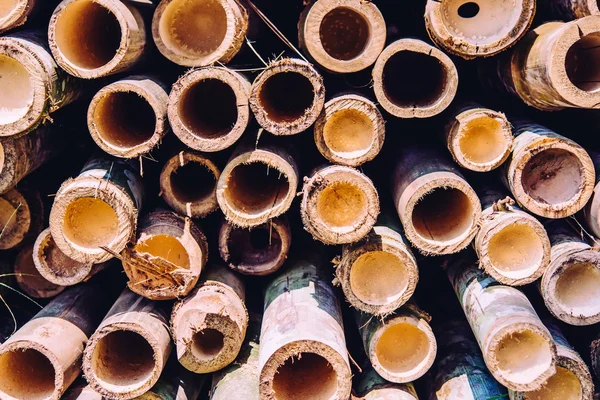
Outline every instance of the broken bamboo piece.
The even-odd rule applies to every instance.
[[[418,400],[418,396],[412,383],[403,384],[393,383],[384,379],[369,365],[364,368],[357,381],[354,386],[353,396],[352,400]]]
[[[591,15],[596,15],[600,14],[600,8],[597,0],[554,0],[550,1],[546,1],[544,5],[548,8],[554,18],[569,21],[579,19]]]
[[[18,253],[15,259],[13,271],[15,275],[16,282],[21,290],[28,296],[33,298],[42,299],[50,298],[59,294],[65,290],[65,286],[58,285],[48,280],[43,276],[39,272],[36,268],[33,257],[33,244],[29,243]]]
[[[0,33],[22,25],[26,22],[28,17],[36,5],[37,0],[12,0],[0,4]]]
[[[588,153],[593,163],[595,171],[597,171],[596,182],[591,199],[587,202],[586,206],[582,209],[582,213],[581,217],[593,235],[600,238],[600,152],[590,151]]]
[[[0,195],[0,250],[6,250],[13,249],[28,241],[33,241],[43,228],[44,210],[44,205],[38,191],[32,188],[27,184],[23,184],[18,187],[15,187]]]

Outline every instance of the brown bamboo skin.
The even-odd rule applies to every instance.
[[[307,6],[302,14],[299,24],[299,42],[302,49],[320,66],[333,72],[348,73],[360,71],[372,65],[384,48],[386,40],[386,24],[383,16],[375,4],[358,0],[318,0]]]
[[[42,276],[36,268],[33,258],[33,244],[27,244],[17,255],[14,265],[15,278],[20,290],[30,297],[40,299],[45,299],[53,297],[64,291],[66,287],[55,284],[49,281]]]
[[[374,91],[378,102],[389,113],[400,118],[428,118],[438,114],[445,110],[455,97],[458,85],[458,72],[452,60],[440,50],[418,39],[401,39],[387,46],[377,60],[372,71]]]
[[[174,132],[181,141],[192,149],[205,152],[216,152],[232,146],[243,134],[250,120],[249,98],[250,94],[250,83],[244,76],[239,73],[223,67],[207,67],[191,70],[181,77],[173,86],[169,96],[168,117]],[[216,0],[195,0],[199,2],[203,1],[216,2]]]
[[[25,185],[21,185],[10,190],[0,196],[0,250],[9,250],[34,239],[43,228],[44,208],[39,192]]]
[[[0,5],[0,33],[19,26],[23,25],[36,4],[36,0],[11,0]]]
[[[251,229],[239,228],[223,220],[219,233],[218,242],[220,255],[230,268],[244,275],[255,275],[259,276],[271,274],[279,269],[287,259],[292,239],[291,229],[287,218],[283,215]]]
[[[132,5],[116,0],[63,0],[56,8],[49,22],[48,38],[51,51],[59,66],[73,76],[86,79],[93,79],[122,72],[132,68],[140,59],[146,47],[146,29],[142,18],[138,10]],[[104,33],[98,36],[99,31]]]
[[[582,208],[581,218],[596,237],[600,237],[600,166],[600,153],[591,151],[588,153],[594,165],[594,170],[599,172],[599,173],[596,177],[596,184],[593,190],[592,196],[583,209]]]
[[[175,304],[171,317],[171,330],[177,349],[177,357],[180,363],[189,370],[196,373],[209,373],[222,369],[234,361],[240,351],[248,325],[248,313],[244,304],[245,290],[243,281],[231,271],[225,267],[219,266],[211,266],[202,284],[198,286],[190,296]]]
[[[333,163],[355,167],[372,160],[379,154],[385,139],[385,121],[374,103],[363,96],[352,94],[335,97],[326,103],[323,111],[315,123],[314,130],[314,139],[318,149],[323,156]]]
[[[129,279],[128,286],[132,291],[140,295],[153,300],[167,300],[186,296],[195,286],[206,263],[208,254],[208,245],[204,234],[189,218],[185,218],[170,211],[162,211],[158,210],[148,214],[140,220],[135,244],[126,248],[122,255],[123,268]]]
[[[256,78],[251,87],[250,106],[258,123],[267,131],[277,136],[294,135],[306,130],[317,120],[324,106],[325,88],[322,76],[308,63],[298,59],[286,58],[272,63]],[[295,96],[289,96],[292,92]]]
[[[491,56],[496,54],[512,46],[527,32],[533,21],[536,9],[536,0],[518,0],[514,2],[501,2],[481,0],[473,2],[467,2],[455,0],[440,2],[433,0],[428,0],[425,12],[425,23],[429,36],[434,43],[450,53],[466,59]]]
[[[591,15],[596,15],[600,14],[599,6],[597,0],[554,0],[550,1],[547,1],[549,7],[554,17],[555,17],[569,21],[579,19]]]
[[[236,0],[162,0],[158,5],[154,13],[152,24],[152,36],[157,47],[164,57],[177,64],[190,67],[207,66],[218,62],[227,63],[234,57],[243,45],[248,27],[248,15],[246,9]],[[196,17],[205,22],[197,25]]]
[[[367,366],[362,372],[354,386],[352,400],[419,400],[416,391],[412,383],[405,384],[401,384],[389,382],[382,378],[371,366]]]
[[[139,296],[126,288],[109,311],[96,331],[87,342],[83,357],[83,369],[86,379],[94,391],[112,399],[132,399],[145,393],[158,381],[171,351],[172,345],[168,329],[168,317],[162,305]]]

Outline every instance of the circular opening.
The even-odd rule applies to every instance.
[[[93,0],[79,0],[70,4],[61,12],[56,21],[55,32],[55,43],[62,56],[69,62],[77,67],[84,69],[94,69],[99,68],[107,64],[116,56],[121,44],[122,34],[119,22],[114,14],[108,9]]]
[[[68,278],[78,275],[83,269],[87,269],[86,264],[80,263],[66,256],[56,245],[51,235],[49,233],[44,243],[41,247],[41,258],[46,265],[57,277]]]
[[[412,223],[417,234],[425,240],[429,240],[441,242],[449,242],[461,237],[464,234],[470,230],[474,222],[473,216],[474,212],[473,207],[467,195],[458,189],[452,188],[435,188],[434,190],[424,195],[414,207],[412,215]]]
[[[493,268],[501,274],[514,279],[525,278],[535,273],[539,267],[544,255],[544,249],[542,240],[531,226],[523,224],[514,223],[503,228],[500,231],[493,235],[489,242],[487,252]]]
[[[217,181],[213,172],[204,165],[198,162],[188,161],[185,165],[174,170],[170,175],[169,179],[170,187],[175,198],[182,203],[192,202],[199,202],[209,197],[214,193]]]
[[[65,212],[63,223],[63,234],[67,240],[76,245],[86,248],[96,248],[110,244],[119,233],[119,222],[117,214],[113,208],[104,201],[96,198],[85,197],[76,199],[69,204]]]
[[[582,37],[569,48],[565,58],[565,67],[568,78],[578,88],[587,92],[595,92],[600,90],[600,34],[593,33]]]
[[[11,398],[34,400],[51,398],[55,390],[55,371],[53,366],[49,359],[40,352],[33,349],[17,349],[3,353],[0,357],[0,391]]]
[[[406,322],[401,322],[388,326],[379,339],[375,350],[377,359],[382,368],[393,374],[409,374],[418,372],[426,362],[430,351],[431,344],[426,334],[413,324]]]
[[[334,398],[337,391],[337,374],[331,364],[323,357],[317,354],[305,352],[299,354],[297,360],[292,356],[286,360],[284,364],[279,367],[273,379],[273,384],[274,398],[278,400],[329,400]]]
[[[463,18],[472,18],[476,16],[479,12],[480,8],[478,4],[474,2],[469,2],[462,4],[457,10],[459,15]]]
[[[570,201],[579,195],[583,186],[583,165],[576,155],[566,150],[560,149],[549,149],[540,152],[531,158],[526,164],[523,169],[521,177],[523,188],[527,195],[536,201],[545,204],[556,205]]]
[[[192,352],[197,359],[202,360],[213,360],[221,352],[224,346],[224,336],[220,331],[213,329],[204,329],[194,334],[192,340],[192,347],[191,345]]]
[[[318,197],[317,204],[317,212],[321,220],[327,225],[338,228],[343,227],[349,227],[363,220],[368,212],[368,203],[366,194],[356,185],[346,182],[334,182],[321,191]]]
[[[34,91],[30,75],[26,68],[20,63],[14,59],[0,54],[0,87],[2,87],[2,96],[0,96],[0,125],[14,123],[25,116],[33,103]]]
[[[383,251],[373,251],[360,255],[352,265],[350,273],[350,284],[352,291],[356,297],[366,304],[377,305],[385,305],[393,302],[400,298],[407,288],[409,280],[409,276],[406,265],[395,255],[391,253]]]
[[[334,113],[327,120],[323,128],[323,138],[328,148],[337,155],[346,158],[354,158],[362,156],[368,152],[373,144],[375,133],[375,128],[370,118],[364,113],[354,109],[343,109]]]
[[[8,201],[1,197],[0,198],[0,231],[4,231],[4,235],[9,235],[17,226],[17,209]]]
[[[14,267],[15,274],[17,274],[16,279],[21,289],[28,295],[35,298],[47,298],[55,296],[64,290],[64,287],[55,284],[50,282],[41,276],[33,261],[33,247],[29,246],[20,253]]]
[[[246,264],[251,265],[263,264],[277,261],[281,255],[282,247],[282,240],[277,230],[273,227],[266,225],[262,225],[250,230],[238,228],[233,228],[228,239],[227,244],[230,255],[230,262],[234,265]]]
[[[387,61],[383,69],[383,87],[385,94],[389,101],[398,107],[407,108],[425,108],[433,106],[441,99],[446,89],[446,76],[447,72],[445,66],[436,58],[426,54],[407,50],[402,50],[391,56]]]
[[[583,392],[581,383],[579,379],[574,373],[567,369],[562,367],[557,367],[557,372],[546,381],[540,389],[533,391],[524,393],[524,400],[545,400],[549,399],[572,400],[583,400]]]
[[[160,258],[180,268],[186,269],[190,269],[190,258],[188,253],[182,243],[174,237],[163,234],[152,236],[145,240],[139,242],[135,247],[136,252],[149,254],[152,256]]]
[[[269,119],[277,123],[292,122],[300,118],[305,115],[307,110],[310,109],[314,101],[315,95],[313,86],[310,80],[302,74],[294,72],[281,72],[268,77],[260,89],[259,96],[259,101],[260,105],[265,111]]]
[[[471,119],[466,123],[462,129],[462,134],[459,140],[459,145],[462,155],[468,160],[474,163],[482,164],[492,162],[504,155],[508,147],[507,140],[504,134],[502,122],[497,119],[486,116]]]
[[[332,57],[339,60],[347,61],[356,58],[362,54],[370,41],[370,26],[368,20],[361,14],[347,7],[337,7],[327,13],[323,18],[321,22],[319,31],[321,44],[326,52]]]
[[[593,316],[600,313],[600,269],[595,265],[588,262],[583,262],[568,266],[560,275],[556,283],[555,294],[557,299],[566,310],[566,311],[575,316]]]
[[[496,351],[496,356],[497,364],[501,374],[509,381],[519,384],[527,384],[532,382],[548,370],[552,362],[552,352],[550,347],[544,337],[532,331],[522,331],[520,332],[511,332],[499,340]]]
[[[0,21],[1,23],[3,18],[4,19],[10,16],[16,9],[20,2],[20,0],[3,0],[0,4]]]

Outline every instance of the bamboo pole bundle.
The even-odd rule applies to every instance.
[[[295,260],[286,271],[278,276],[267,286],[265,296],[265,308],[261,331],[258,369],[260,373],[260,399],[271,400],[291,400],[295,399],[316,400],[324,399],[333,400],[347,400],[351,392],[351,374],[346,345],[340,306],[334,293],[316,262],[305,260]]]
[[[291,229],[287,217],[283,215],[251,229],[239,228],[225,221],[221,225],[218,237],[218,244],[221,257],[233,270],[245,275],[268,275],[278,270],[287,259],[292,237]]]
[[[596,237],[600,237],[600,193],[600,169],[600,152],[589,151],[589,154],[594,166],[595,171],[599,171],[596,177],[596,182],[591,199],[587,202],[586,206],[582,209],[582,213],[581,217],[587,226]]]
[[[36,4],[36,0],[10,0],[12,1],[7,1],[0,4],[0,33],[19,26],[23,25]]]
[[[418,396],[412,383],[404,384],[393,383],[385,380],[370,366],[363,370],[355,385],[352,400],[418,400]]]
[[[216,152],[232,146],[243,134],[250,120],[249,102],[250,90],[250,83],[244,76],[239,73],[223,67],[207,67],[191,70],[181,77],[173,86],[169,97],[168,118],[175,134],[183,143],[195,150],[207,152]],[[218,4],[216,0],[210,1]]]
[[[457,252],[467,246],[477,233],[481,218],[481,204],[475,192],[452,163],[443,155],[429,148],[421,147],[409,147],[399,151],[398,157],[399,161],[393,174],[392,183],[392,191],[396,208],[408,240],[424,254],[449,254]]]
[[[243,281],[231,271],[225,267],[219,266],[213,266],[209,270],[202,284],[195,289],[189,296],[175,304],[171,317],[171,330],[177,349],[177,356],[179,363],[189,370],[198,373],[207,373],[219,370],[233,362],[238,355],[245,337],[248,324],[248,313],[244,304],[245,296],[245,289]]]
[[[360,71],[372,65],[384,48],[386,40],[386,24],[383,16],[375,4],[358,0],[341,1],[337,0],[317,0],[307,6],[301,16],[298,28],[299,42],[301,47],[317,64],[330,71],[341,73],[348,73]]]
[[[53,297],[64,291],[65,287],[49,281],[39,273],[35,265],[33,257],[33,244],[29,243],[17,254],[13,269],[15,276],[16,282],[20,289],[29,297],[40,299],[44,299]]]
[[[600,9],[597,0],[546,0],[544,5],[549,8],[553,17],[563,19],[569,21],[579,19],[591,15],[596,15],[600,14]]]
[[[400,118],[427,118],[438,114],[446,109],[455,97],[458,85],[458,72],[452,60],[440,50],[418,39],[400,39],[386,47],[379,57],[372,71],[374,92],[380,105],[391,114]]]
[[[338,96],[325,103],[324,110],[316,121],[314,128],[314,139],[320,153],[327,159],[333,163],[355,167],[372,160],[378,155],[383,145],[385,137],[385,121],[374,103],[362,96],[354,94]]]
[[[28,185],[20,185],[20,187],[15,187],[0,195],[0,250],[14,249],[28,241],[33,240],[43,228],[44,209],[44,205],[40,196],[39,192]]]
[[[125,289],[108,312],[99,327],[87,342],[83,357],[83,369],[86,379],[94,391],[112,399],[132,399],[145,393],[156,384],[170,354],[172,345],[168,329],[168,320],[167,311],[160,304],[139,296],[129,290]]]
[[[102,77],[131,69],[140,59],[146,47],[146,29],[141,15],[135,7],[127,3],[116,0],[63,0],[54,11],[49,22],[48,37],[50,48],[55,59],[59,66],[71,75],[81,78],[90,79]]]
[[[156,8],[152,23],[152,36],[157,47],[164,57],[177,64],[190,67],[207,66],[218,62],[227,63],[234,57],[243,45],[248,27],[248,15],[246,9],[236,0],[162,0]]]
[[[251,88],[250,101],[250,106],[258,123],[266,130],[275,135],[294,135],[306,130],[317,120],[324,106],[325,88],[322,76],[314,68],[310,63],[297,59],[286,58],[270,64],[254,81]]]

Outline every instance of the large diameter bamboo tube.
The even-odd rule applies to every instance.
[[[89,79],[97,78],[125,71],[132,68],[142,56],[146,47],[146,31],[142,17],[137,9],[132,5],[116,0],[63,0],[57,7],[51,17],[48,30],[48,38],[51,51],[59,66],[70,74],[80,78]]]
[[[447,108],[455,97],[458,85],[458,72],[452,60],[440,50],[418,39],[401,39],[386,47],[379,57],[372,71],[374,92],[380,105],[391,114],[400,118],[427,118],[439,114]]]
[[[71,259],[84,263],[100,263],[111,259],[114,253],[120,253],[134,236],[138,217],[138,210],[142,207],[143,191],[143,183],[133,163],[118,159],[100,157],[90,159],[77,178],[65,181],[56,194],[50,215],[50,228],[53,239],[60,250]],[[107,248],[112,252],[107,252],[102,248]]]
[[[19,26],[23,25],[26,21],[30,13],[31,13],[37,2],[36,0],[11,0],[0,3],[0,33]]]
[[[236,0],[162,0],[158,5],[154,13],[152,24],[152,35],[155,43],[161,54],[176,64],[187,66],[207,66],[218,62],[227,63],[234,57],[243,45],[248,27],[248,15],[246,9]]]
[[[380,376],[373,368],[369,366],[360,375],[357,382],[354,386],[353,396],[352,399],[359,400],[419,400],[416,391],[412,383],[402,384],[394,383],[387,381]]]
[[[599,172],[596,177],[596,182],[591,199],[587,202],[586,206],[582,209],[582,213],[581,217],[587,226],[596,237],[600,237],[600,152],[591,151],[589,154],[594,165],[594,169]]]
[[[392,180],[392,191],[396,208],[408,240],[424,254],[448,254],[457,252],[467,246],[472,240],[477,232],[481,218],[481,204],[475,192],[452,163],[444,156],[430,148],[418,147],[411,147],[402,150]]]
[[[581,146],[569,139],[558,134],[543,126],[523,121],[512,121],[516,137],[513,147],[512,154],[505,166],[505,182],[517,202],[523,207],[534,214],[547,218],[563,218],[574,214],[583,208],[592,195],[595,181],[595,172],[593,163],[589,155]]]
[[[222,266],[212,266],[209,270],[205,280],[187,297],[174,306],[171,318],[171,330],[177,349],[177,357],[180,363],[187,369],[196,373],[210,373],[221,369],[233,362],[238,355],[245,337],[248,324],[248,314],[244,303],[245,295],[244,282],[230,270]]]
[[[351,392],[351,373],[347,352],[340,306],[332,288],[328,285],[329,278],[324,276],[314,261],[298,260],[268,285],[265,296],[265,310],[262,324],[258,368],[260,372],[260,399],[269,400],[290,400],[294,399],[315,400],[325,399],[332,400],[347,400]]]
[[[300,46],[315,62],[324,68],[334,72],[343,73],[348,73],[360,71],[372,65],[384,48],[386,40],[386,24],[382,14],[375,4],[358,0],[347,0],[342,2],[338,0],[318,0],[307,6],[301,16],[298,29]]]
[[[579,19],[591,15],[596,15],[600,14],[600,9],[597,0],[550,0],[543,3],[548,8],[553,17],[569,21]]]
[[[25,185],[20,185],[20,187],[16,187],[9,190],[0,196],[0,250],[7,250],[15,248],[29,240],[34,240],[35,238],[43,228],[42,224],[44,216],[44,205],[38,191]]]
[[[515,288],[498,284],[495,280],[487,275],[468,259],[453,259],[446,263],[447,273],[483,354],[486,365],[494,377],[507,388],[520,391],[530,391],[539,389],[549,377],[555,374],[556,346],[547,328],[543,325],[526,296]]]
[[[125,289],[108,312],[99,327],[87,342],[83,358],[83,369],[86,379],[94,391],[112,399],[132,399],[148,391],[158,380],[170,354],[172,345],[168,329],[168,314],[163,305],[139,296],[129,290]]]
[[[325,86],[322,77],[312,65],[304,61],[297,59],[286,58],[272,63],[256,78],[251,87],[250,106],[258,123],[266,130],[275,135],[293,135],[306,130],[317,120],[324,106]],[[295,93],[291,97],[290,93]]]
[[[45,299],[53,297],[59,294],[65,290],[65,286],[58,285],[48,280],[39,273],[34,262],[33,254],[33,244],[29,243],[17,255],[15,259],[13,270],[16,282],[22,292],[30,297],[40,299]]]

